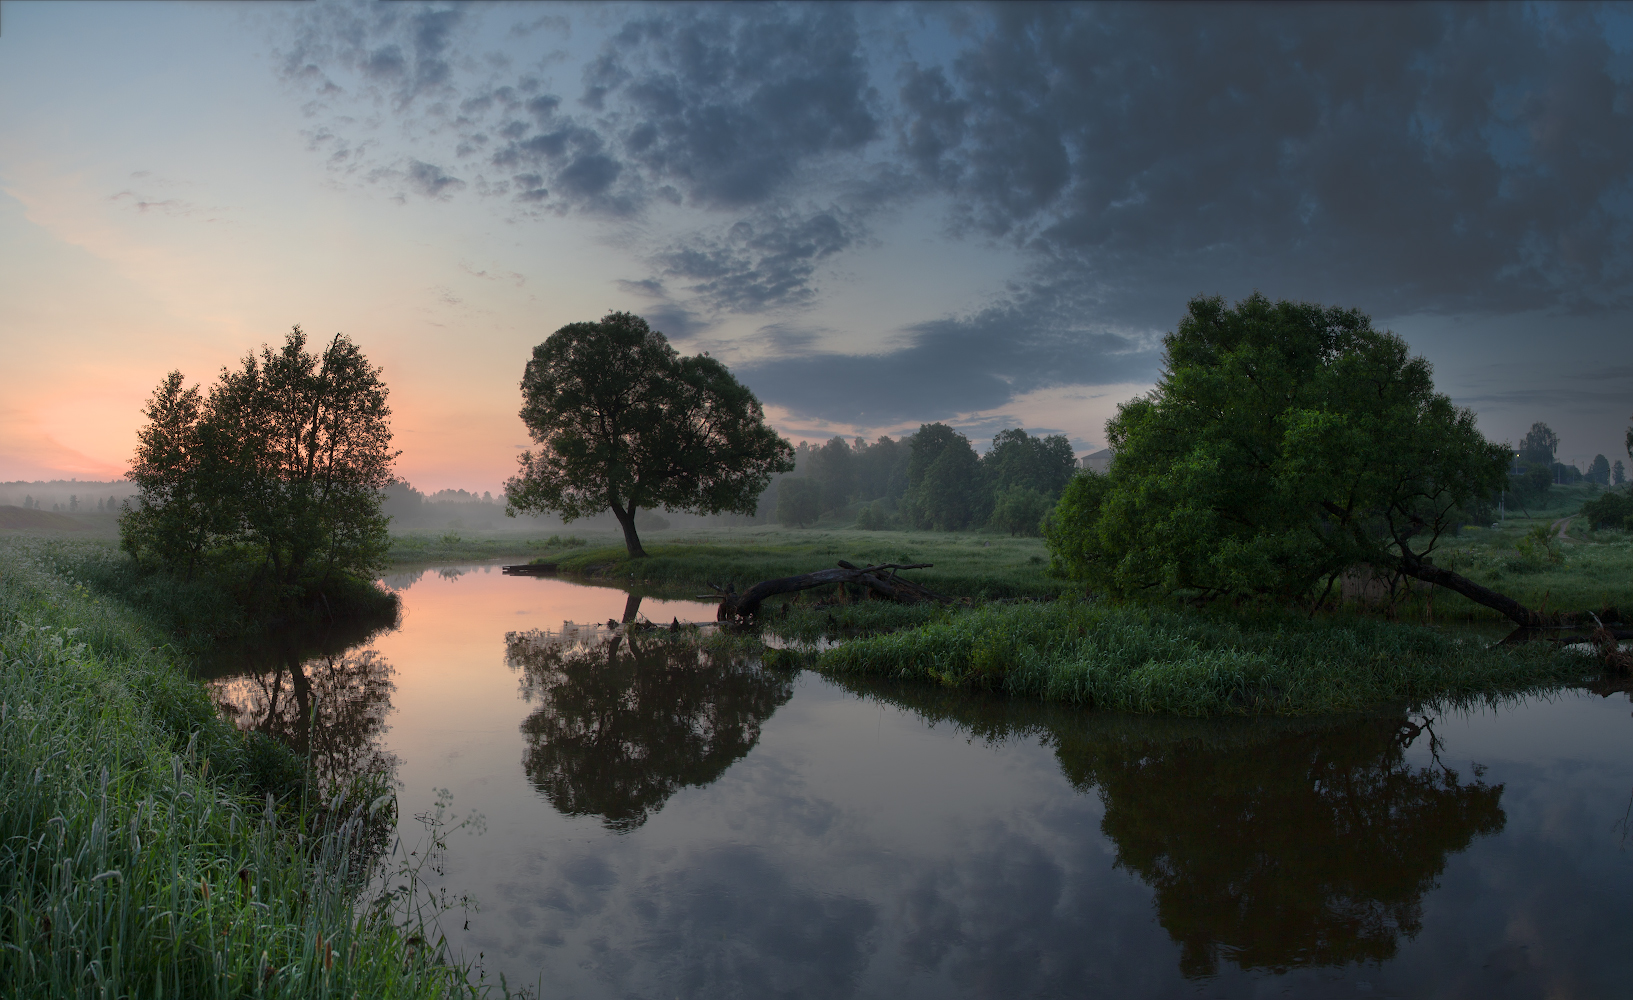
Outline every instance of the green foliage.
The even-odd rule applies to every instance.
[[[803,527],[816,521],[822,515],[822,486],[816,480],[804,477],[786,477],[777,482],[776,518],[779,524],[785,527]]]
[[[1538,422],[1533,424],[1517,448],[1519,461],[1526,466],[1537,466],[1552,470],[1559,442],[1558,436],[1546,423]]]
[[[1270,714],[1300,715],[1358,711],[1389,704],[1417,705],[1519,694],[1584,680],[1597,673],[1589,661],[1540,646],[1490,647],[1429,629],[1362,619],[1313,618],[1297,614],[1227,615],[1064,599],[1044,604],[990,605],[963,612],[945,611],[924,625],[842,643],[818,655],[817,668],[826,672],[934,682],[962,689],[990,690],[1103,710],[1193,716]]]
[[[151,997],[443,997],[467,991],[463,970],[443,964],[437,947],[415,949],[409,936],[433,933],[427,926],[398,927],[391,911],[358,910],[358,893],[373,870],[358,844],[394,815],[393,795],[379,787],[351,800],[301,796],[301,767],[283,747],[263,737],[242,735],[218,716],[202,689],[158,644],[160,637],[141,617],[62,578],[28,546],[0,544],[0,802],[0,981],[8,998]]]
[[[1054,506],[1051,496],[1033,488],[1021,485],[1015,485],[999,490],[996,494],[992,513],[989,520],[990,527],[1012,535],[1041,536],[1043,522]]]
[[[1633,494],[1621,491],[1611,491],[1584,503],[1581,508],[1581,514],[1594,528],[1633,529]]]
[[[945,424],[922,425],[912,439],[908,476],[908,488],[901,505],[904,516],[912,528],[955,531],[983,524],[990,510],[990,498],[986,491],[979,457],[966,437]]]
[[[1108,476],[1076,476],[1050,521],[1047,537],[1058,569],[1115,594],[1191,591],[1211,596],[1264,595],[1279,599],[1302,598],[1358,562],[1384,568],[1419,565],[1463,518],[1462,509],[1501,486],[1509,454],[1479,435],[1474,416],[1433,391],[1430,367],[1394,335],[1376,331],[1360,312],[1270,300],[1256,294],[1228,310],[1220,298],[1195,298],[1176,332],[1165,338],[1165,372],[1153,393],[1122,405],[1107,431],[1115,456]]]
[[[811,454],[811,476],[820,486],[820,497],[821,511],[826,512],[842,508],[849,504],[856,491],[855,464],[851,448],[842,437],[836,436]]]
[[[1036,437],[1019,428],[1002,431],[993,438],[993,448],[981,459],[986,480],[997,495],[1016,488],[1024,488],[1052,500],[1058,497],[1074,474],[1075,458],[1069,440],[1063,435]]]
[[[855,526],[860,530],[875,531],[884,530],[894,527],[895,519],[887,509],[883,500],[875,500],[862,507],[858,514]]]
[[[1590,464],[1584,477],[1601,486],[1610,485],[1611,477],[1611,468],[1609,460],[1603,454],[1597,454]]]
[[[141,491],[120,520],[122,544],[139,561],[188,579],[203,567],[240,562],[255,566],[280,588],[340,576],[366,576],[383,565],[388,538],[380,491],[391,482],[390,414],[380,373],[345,336],[337,335],[318,356],[306,351],[306,336],[297,325],[276,354],[268,347],[244,358],[238,371],[224,370],[206,399],[197,386],[185,388],[181,372],[171,372],[149,400],[129,478]]]
[[[536,348],[524,374],[522,418],[539,449],[522,454],[520,472],[506,483],[507,514],[557,512],[567,521],[610,509],[621,523],[631,557],[643,555],[634,519],[636,510],[662,508],[707,514],[727,512],[754,514],[758,498],[774,473],[792,470],[792,448],[764,423],[760,402],[721,363],[705,354],[683,358],[640,317],[614,311],[599,321],[565,325]]]

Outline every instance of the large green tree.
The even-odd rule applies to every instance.
[[[392,480],[388,394],[380,373],[348,338],[338,334],[318,353],[308,352],[306,334],[296,325],[277,352],[268,347],[246,356],[236,370],[224,369],[206,398],[197,387],[186,388],[180,371],[169,374],[149,402],[129,477],[141,492],[121,520],[122,544],[134,555],[190,574],[208,554],[253,555],[262,563],[262,573],[282,585],[324,581],[334,573],[362,575],[380,566],[387,544],[387,519],[381,512],[381,492]]]
[[[1529,625],[1540,619],[1527,608],[1433,563],[1436,544],[1466,517],[1464,511],[1503,487],[1510,452],[1480,435],[1473,415],[1434,391],[1430,365],[1358,311],[1268,299],[1256,294],[1229,309],[1219,297],[1194,299],[1176,331],[1165,339],[1164,370],[1153,392],[1122,405],[1107,429],[1114,458],[1108,475],[1078,475],[1065,493],[1046,533],[1058,567],[1114,593],[1188,592],[1210,597],[1256,595],[1289,600],[1322,599],[1344,571],[1363,566],[1443,585]]]
[[[633,313],[611,312],[599,321],[565,325],[535,348],[522,380],[523,405],[520,414],[538,448],[520,456],[520,472],[506,484],[507,514],[555,512],[568,521],[610,510],[621,524],[630,557],[645,557],[635,526],[636,510],[657,508],[706,514],[729,512],[752,514],[772,474],[793,469],[793,448],[765,424],[760,402],[724,365],[706,354],[681,357],[661,334]]]

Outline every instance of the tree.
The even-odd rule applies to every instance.
[[[949,531],[958,530],[985,520],[990,508],[990,498],[985,492],[980,460],[967,438],[947,425],[936,423],[922,426],[912,439],[907,479],[909,485],[901,507],[912,527]]]
[[[392,481],[388,393],[379,368],[370,365],[355,344],[338,333],[319,356],[306,351],[306,334],[296,325],[276,354],[268,347],[245,357],[237,371],[224,369],[206,400],[197,386],[186,388],[181,372],[171,372],[150,399],[129,477],[141,493],[121,518],[122,545],[135,556],[191,573],[210,552],[247,550],[257,556],[276,583],[290,586],[315,575],[320,582],[335,573],[363,576],[380,566],[389,540],[379,492]]]
[[[1554,463],[1554,458],[1559,442],[1558,436],[1544,423],[1536,421],[1519,445],[1520,461],[1527,466],[1540,466],[1551,469]]]
[[[754,514],[759,496],[774,473],[792,470],[792,448],[764,423],[762,405],[721,363],[705,354],[683,358],[639,316],[612,311],[599,322],[569,323],[536,347],[523,375],[521,416],[539,450],[520,456],[520,472],[506,483],[506,514],[557,512],[565,522],[610,509],[621,525],[630,557],[645,557],[635,525],[636,510],[660,507],[706,514],[729,512]]]
[[[1003,430],[993,438],[993,446],[981,460],[987,481],[997,494],[1014,487],[1025,488],[1055,499],[1070,481],[1075,469],[1075,456],[1069,440],[1063,435],[1040,437],[1029,435],[1023,428]]]
[[[1600,485],[1609,485],[1611,469],[1609,461],[1604,455],[1598,454],[1594,458],[1585,477]]]
[[[843,508],[848,505],[855,490],[855,475],[853,455],[850,447],[842,437],[836,436],[812,454],[813,464],[812,474],[821,487],[821,505],[824,512]]]
[[[788,477],[778,481],[775,514],[778,523],[786,527],[803,527],[818,520],[822,513],[822,490],[819,482],[807,477]]]
[[[1054,504],[1054,498],[1028,486],[1016,485],[996,491],[993,509],[989,522],[992,527],[1012,535],[1036,536],[1042,533],[1042,522]]]
[[[1077,475],[1052,519],[1047,533],[1057,568],[1118,594],[1188,591],[1208,598],[1259,595],[1282,600],[1325,600],[1344,571],[1362,565],[1448,587],[1529,626],[1541,620],[1534,612],[1432,562],[1439,539],[1463,520],[1463,510],[1504,486],[1510,452],[1480,435],[1473,415],[1434,391],[1429,364],[1357,311],[1270,300],[1257,293],[1229,310],[1218,297],[1193,299],[1177,330],[1166,338],[1163,376],[1152,393],[1122,405],[1107,429],[1114,456],[1108,475]]]
[[[1620,485],[1626,481],[1626,475],[1623,463],[1617,459],[1612,468],[1612,482],[1616,485]]]

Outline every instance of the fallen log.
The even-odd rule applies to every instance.
[[[841,559],[837,568],[759,582],[739,594],[732,588],[715,588],[720,595],[721,602],[717,610],[717,621],[744,621],[758,616],[762,603],[769,597],[834,584],[849,584],[860,585],[887,599],[905,603],[928,601],[951,603],[950,599],[897,575],[900,570],[930,568],[932,564],[882,564],[859,568]]]

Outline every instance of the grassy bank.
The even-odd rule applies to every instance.
[[[560,573],[660,588],[706,588],[709,583],[735,584],[740,590],[761,580],[832,568],[840,558],[856,562],[930,562],[935,568],[913,572],[913,578],[933,589],[961,597],[1055,597],[1066,585],[1043,575],[1048,556],[1041,540],[997,534],[760,528],[656,531],[642,537],[649,558],[630,560],[621,538],[606,533],[564,532],[545,538],[394,535],[390,558],[397,564],[511,559],[558,564]]]
[[[825,673],[925,681],[960,689],[985,690],[1109,711],[1193,716],[1250,715],[1311,715],[1511,696],[1594,678],[1599,672],[1593,661],[1537,643],[1508,649],[1422,627],[1357,618],[1311,618],[1293,614],[1230,615],[1062,599],[1054,602],[984,606],[964,611],[944,611],[891,633],[851,639],[818,654],[814,666]],[[796,617],[791,633],[811,628]]]
[[[196,656],[223,642],[255,638],[268,633],[338,621],[359,622],[377,628],[391,625],[399,614],[399,598],[370,581],[334,578],[319,588],[290,588],[272,595],[253,578],[253,567],[227,565],[189,579],[143,568],[109,541],[58,538],[0,540],[8,549],[48,568],[54,575],[105,598],[130,607],[166,641]]]
[[[65,577],[34,545],[0,541],[0,803],[0,978],[6,997],[433,997],[462,989],[462,973],[429,960],[390,919],[358,914],[357,892],[364,880],[360,839],[389,815],[390,797],[351,805],[301,792],[301,767],[288,751],[264,737],[244,735],[220,719],[200,685],[189,679],[152,620]]]
[[[676,539],[645,543],[649,558],[630,560],[622,546],[589,547],[555,558],[562,572],[649,585],[734,585],[741,590],[759,581],[831,568],[842,558],[857,564],[930,562],[934,568],[910,571],[912,579],[938,592],[959,597],[1055,597],[1066,585],[1045,576],[1046,553],[1040,540],[994,535],[917,532],[749,529],[734,533],[692,533]]]

